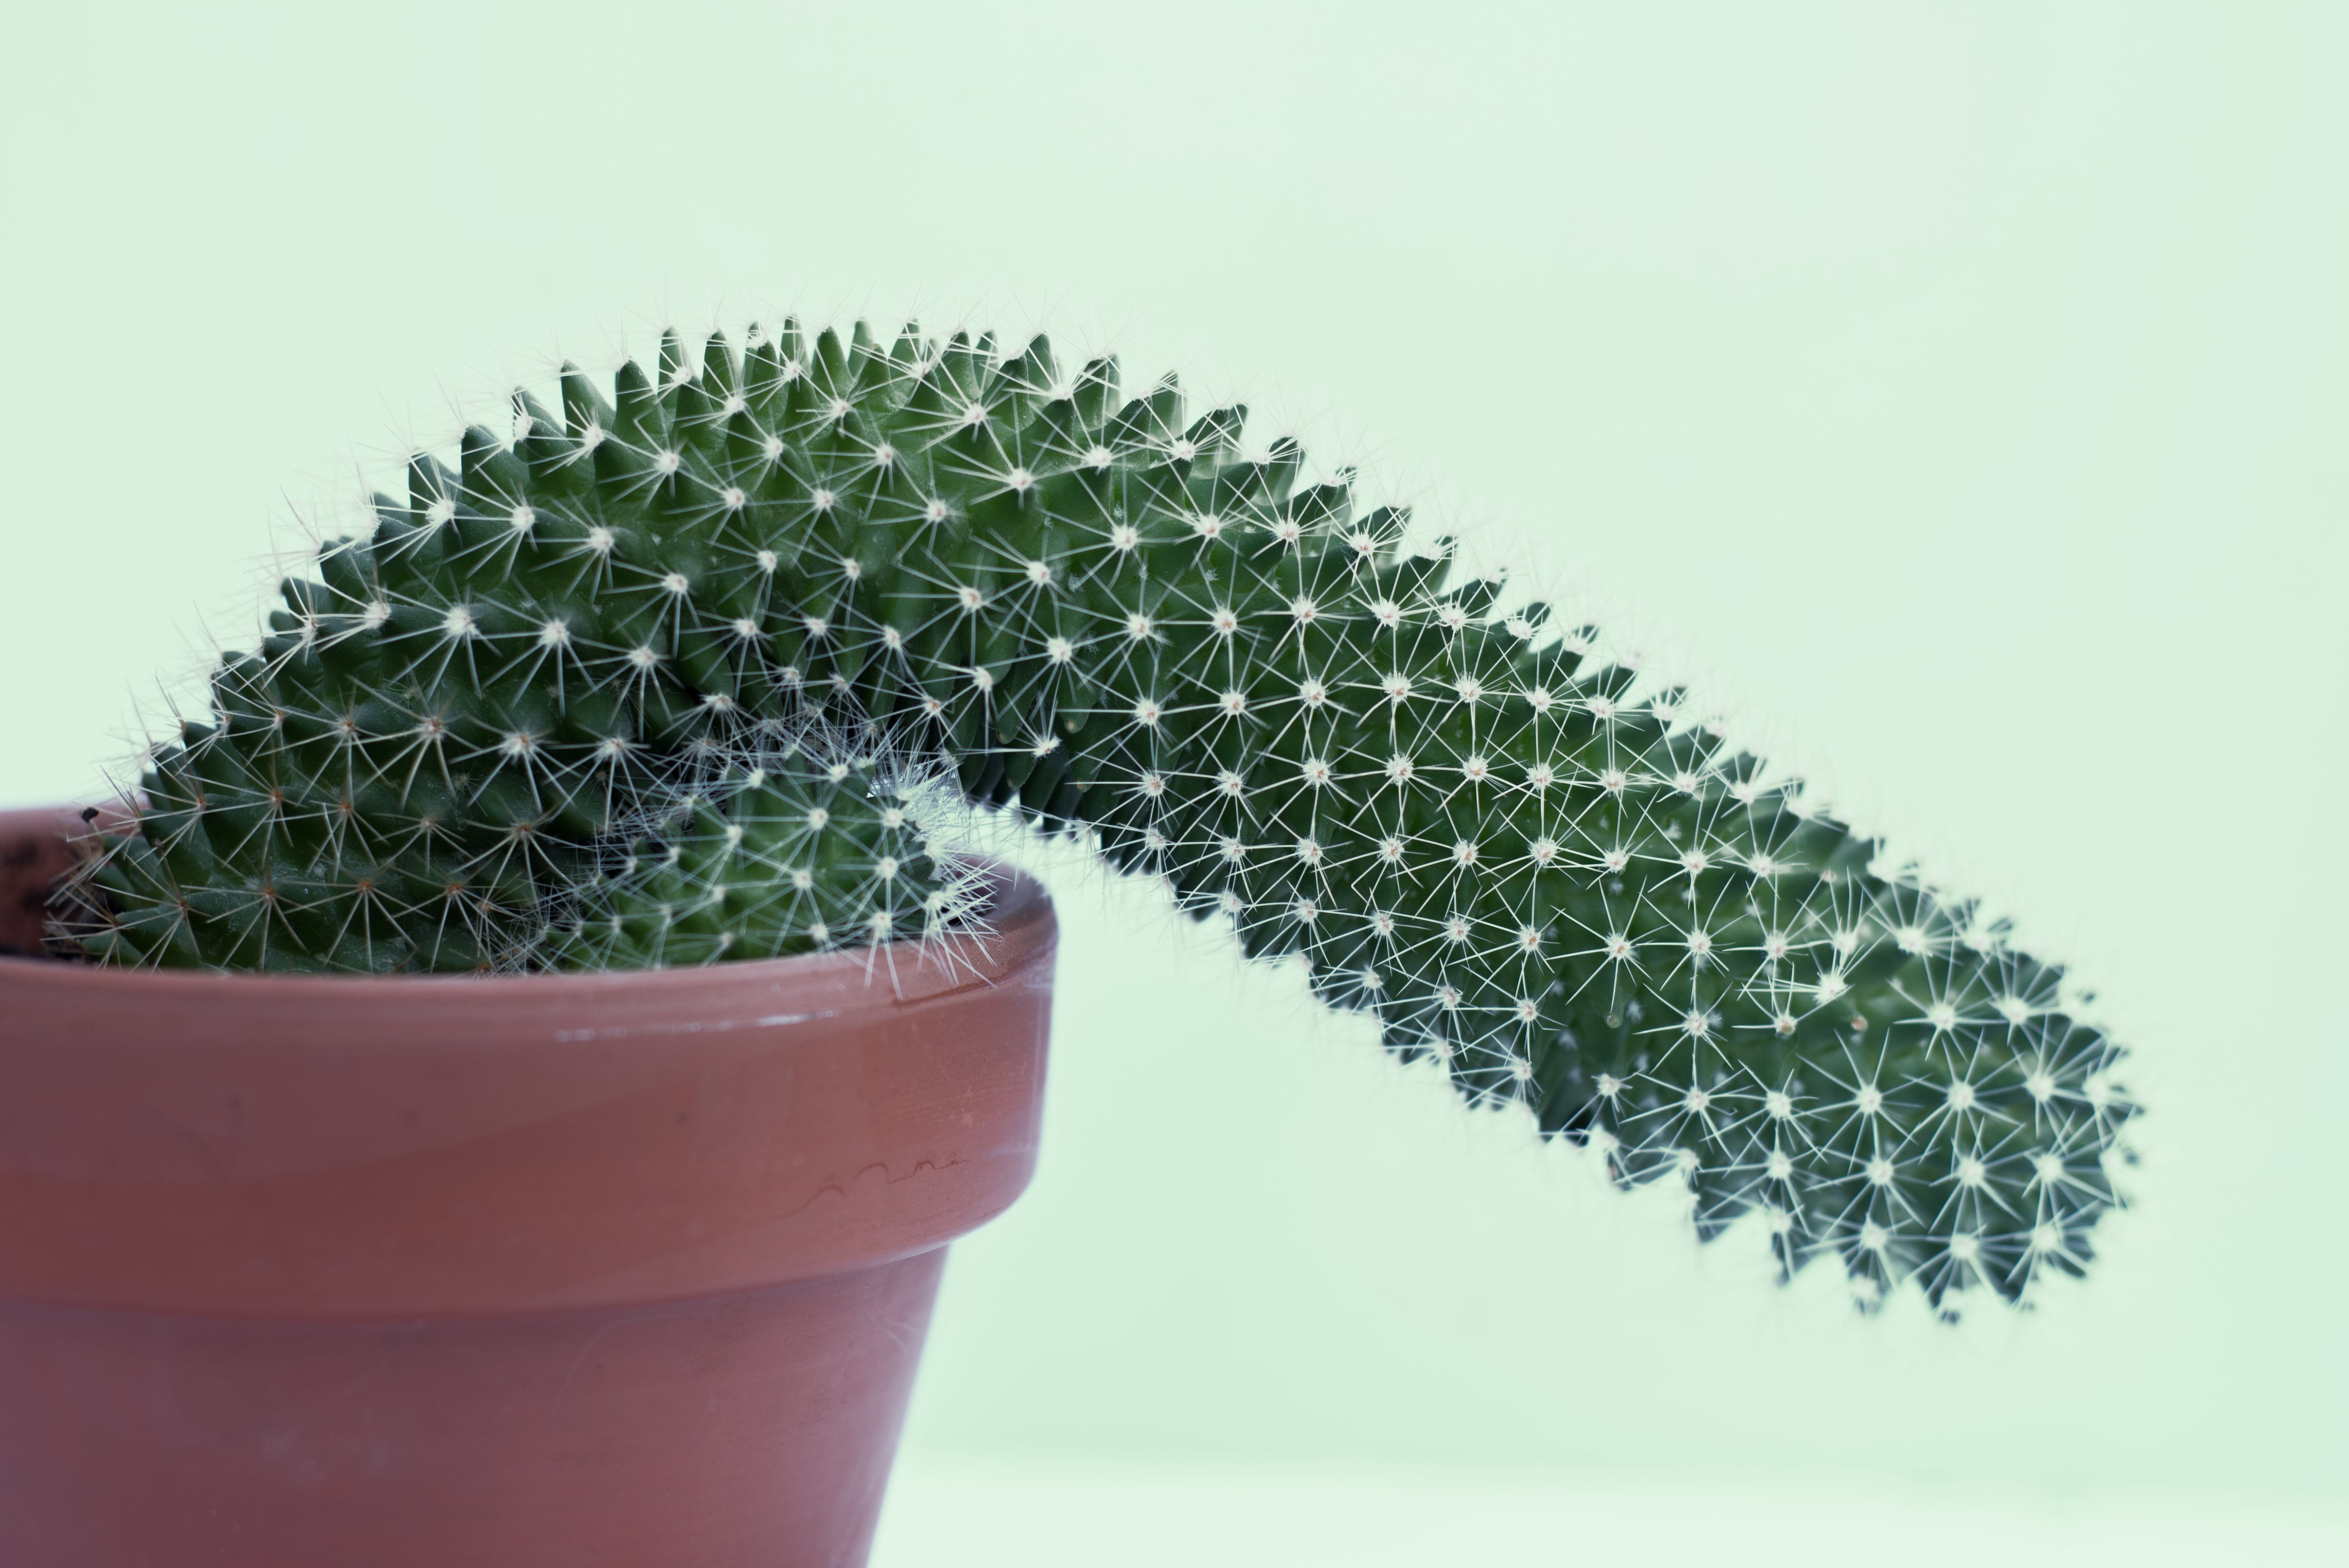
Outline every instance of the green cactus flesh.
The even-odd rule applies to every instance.
[[[151,754],[141,819],[94,871],[111,923],[85,944],[109,961],[295,971],[630,966],[782,954],[938,932],[969,912],[966,880],[929,857],[899,798],[926,774],[1164,880],[1185,909],[1230,922],[1250,954],[1301,954],[1330,1004],[1374,1013],[1393,1051],[1437,1060],[1473,1101],[1524,1103],[1546,1132],[1602,1149],[1619,1180],[1684,1179],[1702,1234],[1762,1210],[1782,1269],[1833,1255],[1868,1297],[1913,1278],[1932,1300],[1976,1284],[2013,1298],[2039,1274],[2079,1271],[2128,1106],[2109,1082],[2118,1048],[2065,1012],[2059,975],[1817,810],[1619,665],[1590,661],[1590,638],[1405,537],[1401,511],[1357,512],[1349,475],[1306,484],[1293,441],[1245,450],[1240,407],[1189,416],[1173,379],[1124,401],[1110,359],[1064,374],[1042,339],[1007,357],[988,339],[876,341],[860,325],[848,339],[785,329],[621,369],[613,398],[566,368],[561,417],[518,394],[514,438],[468,430],[458,471],[417,456],[404,502],[378,496],[374,533],[326,545],[314,579],[287,580],[259,652],[222,659],[210,715]]]

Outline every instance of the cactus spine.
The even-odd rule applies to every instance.
[[[111,913],[86,946],[111,961],[336,971],[694,963],[922,934],[971,914],[968,886],[929,855],[904,799],[926,777],[1095,842],[1116,866],[1162,877],[1185,909],[1230,922],[1250,954],[1303,954],[1330,1004],[1375,1013],[1391,1049],[1439,1060],[1472,1100],[1525,1103],[1546,1133],[1599,1147],[1626,1183],[1677,1173],[1706,1236],[1758,1208],[1785,1271],[1832,1255],[1870,1297],[1913,1278],[1932,1300],[1977,1284],[2012,1299],[2045,1271],[2079,1272],[2094,1221],[2117,1201],[2105,1166],[2131,1109],[2109,1082],[2118,1048],[2065,1011],[2059,975],[1819,811],[1616,664],[1590,664],[1590,636],[1406,540],[1402,511],[1357,511],[1350,475],[1306,485],[1295,442],[1245,449],[1241,407],[1190,415],[1173,379],[1125,400],[1111,359],[1065,374],[1042,338],[1008,357],[988,337],[879,340],[856,329],[664,344],[655,376],[625,366],[611,398],[566,367],[560,417],[518,393],[513,439],[467,430],[457,471],[419,455],[403,501],[378,496],[375,532],[322,548],[316,580],[288,580],[260,650],[222,659],[212,714],[152,755],[143,818],[92,873]]]

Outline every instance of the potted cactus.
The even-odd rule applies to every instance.
[[[1265,957],[1300,954],[1330,1006],[1371,1012],[1396,1055],[1439,1061],[1472,1105],[1523,1107],[1543,1133],[1596,1150],[1620,1182],[1684,1181],[1701,1235],[1756,1215],[1783,1270],[1842,1269],[1866,1304],[1911,1284],[1936,1307],[2082,1268],[2130,1106],[2111,1079],[2119,1049],[2073,1013],[2060,974],[1820,809],[1505,581],[1467,571],[1399,510],[1359,508],[1350,471],[1309,483],[1296,443],[1247,444],[1244,408],[1191,411],[1172,377],[1129,399],[1112,359],[1065,369],[1047,345],[785,326],[624,366],[611,393],[566,367],[558,412],[518,393],[512,438],[468,429],[456,468],[420,454],[366,537],[332,540],[283,591],[260,648],[222,658],[209,712],[153,749],[134,801],[88,829],[49,940],[87,963],[5,962],[0,1129],[0,1354],[52,1368],[0,1408],[1,1475],[42,1478],[4,1517],[93,1543],[77,1562],[177,1540],[181,1561],[366,1560],[351,1542],[404,1531],[401,1562],[861,1562],[943,1241],[1011,1201],[1031,1160],[1050,929],[1032,886],[949,851],[960,815],[987,808],[1085,841]],[[667,1422],[732,1377],[800,1402],[674,1464],[628,1439],[630,1400]],[[857,1406],[850,1336],[785,1374],[787,1332],[749,1306],[830,1292],[895,1351]],[[532,1368],[591,1366],[589,1336],[666,1313],[602,1405],[570,1415]],[[825,1471],[813,1409],[861,1408],[865,1457]],[[198,1386],[185,1426],[144,1413],[159,1367]],[[869,1208],[802,1238],[811,1181]],[[564,1119],[648,1085],[600,1145]],[[401,1098],[472,1128],[400,1143]],[[336,1390],[344,1373],[374,1378],[400,1431]],[[355,1160],[281,1119],[325,1114]],[[77,1432],[68,1450],[27,1436],[28,1411]],[[709,1144],[671,1135],[669,1115],[725,1123]],[[774,1119],[728,1116],[736,1088]]]

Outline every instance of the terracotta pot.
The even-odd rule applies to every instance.
[[[1001,872],[992,940],[655,973],[509,977],[280,977],[108,970],[34,957],[0,957],[0,1563],[16,1568],[772,1568],[864,1563],[948,1241],[1004,1210],[1028,1183],[1036,1152],[1056,924],[1035,883]],[[67,815],[0,814],[0,912],[52,868]]]

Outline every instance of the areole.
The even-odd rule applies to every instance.
[[[864,1559],[948,1241],[1004,1210],[1035,1164],[1056,928],[1042,889],[1017,873],[995,872],[992,935],[688,970],[474,977],[310,977],[147,972],[0,956],[0,1560],[31,1564],[854,1564]],[[16,912],[63,861],[66,813],[0,814],[0,911]]]

